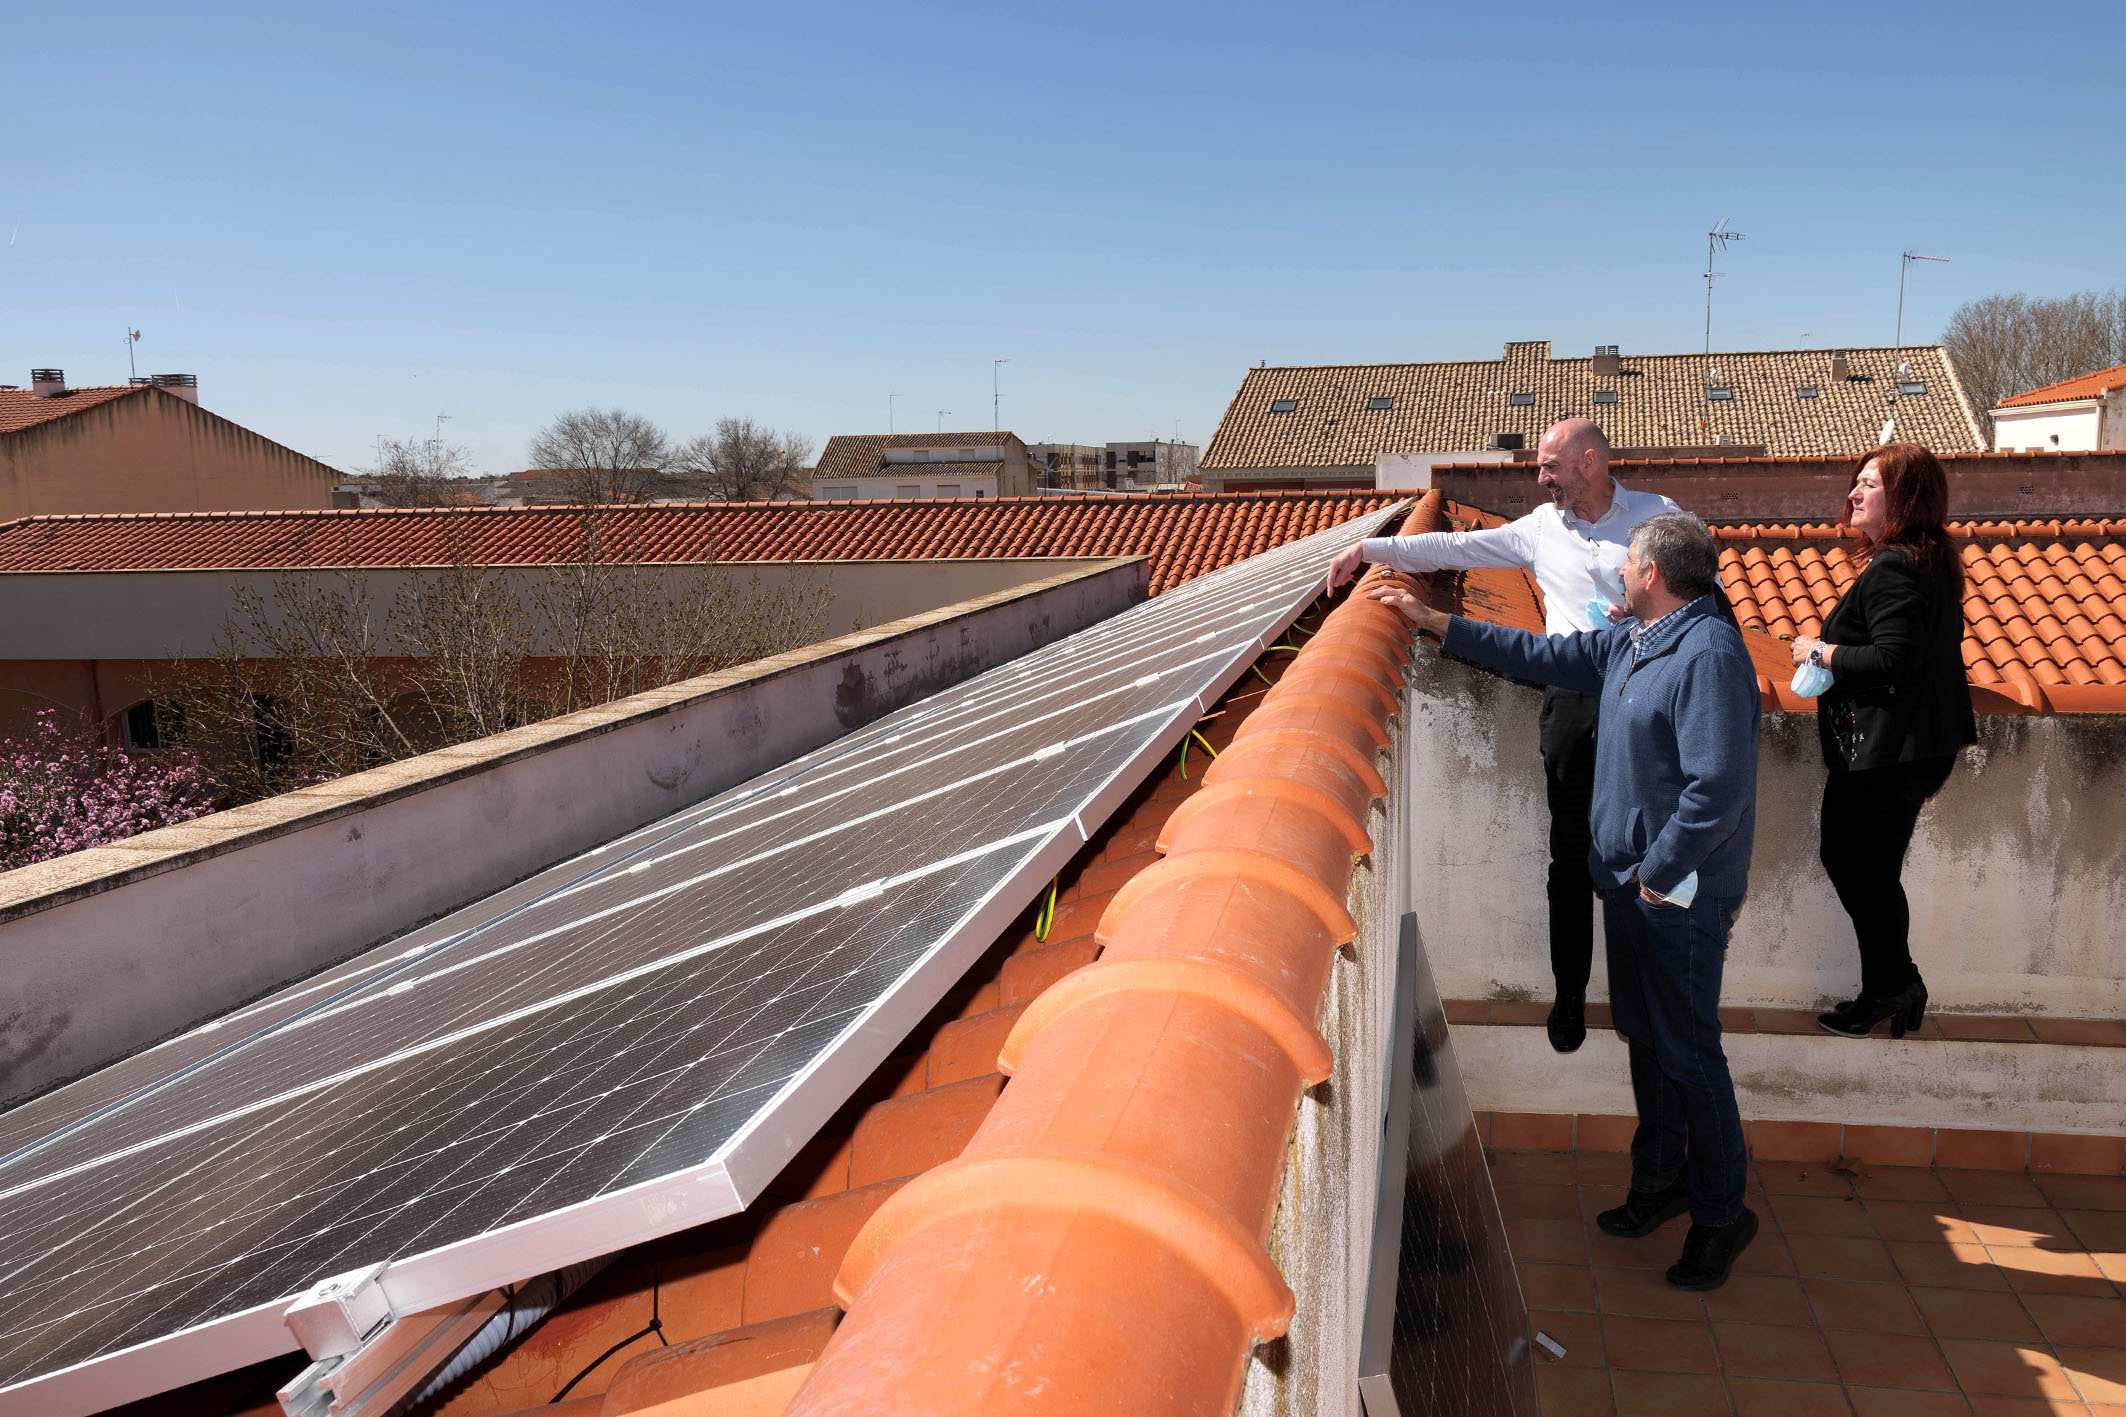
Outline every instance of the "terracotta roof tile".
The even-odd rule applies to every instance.
[[[966,500],[674,504],[601,507],[594,514],[607,556],[649,563],[695,563],[719,560],[841,560],[1146,555],[1152,558],[1152,593],[1306,534],[1392,504],[1397,494],[1370,492],[1277,492]],[[579,558],[586,539],[584,508],[534,507],[36,517],[0,524],[0,572],[245,569],[472,564],[550,564]]]
[[[2097,398],[2126,386],[2126,363],[2047,385],[2005,398],[1996,407],[2012,408]]]
[[[0,435],[17,432],[72,415],[126,396],[144,393],[149,386],[95,386],[69,390],[57,397],[45,397],[28,390],[0,389]]]
[[[1830,350],[1718,352],[1709,361],[1735,396],[1719,403],[1707,400],[1708,360],[1703,354],[1624,356],[1621,375],[1597,375],[1590,358],[1551,358],[1547,341],[1509,344],[1501,360],[1257,368],[1247,371],[1201,460],[1205,473],[1371,464],[1380,453],[1476,451],[1495,433],[1520,433],[1531,449],[1547,425],[1570,414],[1592,416],[1620,447],[1689,447],[1724,441],[1763,447],[1768,455],[1846,454],[1876,444],[1904,362],[1927,391],[1896,402],[1901,434],[1942,452],[1974,451],[1986,442],[1947,353],[1937,345],[1846,350],[1854,379],[1833,379]],[[1615,390],[1615,404],[1594,404],[1596,390]],[[1369,400],[1391,397],[1392,409],[1368,409]],[[1511,404],[1512,393],[1533,394],[1530,405]],[[1803,384],[1817,389],[1813,399],[1796,395]],[[1288,412],[1270,412],[1282,400],[1297,405]]]

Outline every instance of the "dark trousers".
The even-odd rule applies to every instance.
[[[1642,900],[1633,885],[1603,896],[1604,924],[1615,1027],[1627,1043],[1638,1124],[1632,1143],[1632,1189],[1660,1191],[1688,1172],[1691,1219],[1697,1224],[1722,1225],[1739,1218],[1744,1205],[1746,1145],[1717,1015],[1726,947],[1740,899],[1700,893],[1689,907],[1656,906]]]
[[[1944,784],[1956,760],[1952,755],[1858,771],[1830,770],[1826,778],[1821,814],[1820,859],[1855,929],[1861,965],[1861,996],[1872,999],[1898,992],[1921,978],[1909,952],[1909,905],[1899,877],[1921,808]]]
[[[1589,875],[1590,815],[1595,766],[1595,734],[1599,699],[1593,695],[1553,688],[1544,691],[1539,721],[1539,745],[1543,763],[1550,821],[1547,889],[1552,970],[1559,995],[1585,994],[1591,969],[1593,885]]]

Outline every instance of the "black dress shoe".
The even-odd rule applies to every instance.
[[[1584,994],[1560,994],[1549,1012],[1546,1022],[1546,1031],[1551,1045],[1558,1053],[1572,1053],[1581,1046],[1586,1036]]]
[[[1754,1212],[1746,1207],[1735,1221],[1719,1226],[1692,1225],[1687,1234],[1681,1259],[1666,1271],[1667,1282],[1676,1288],[1692,1291],[1713,1290],[1724,1284],[1740,1254],[1758,1233],[1759,1222]]]
[[[1686,1211],[1689,1205],[1687,1178],[1680,1177],[1661,1191],[1631,1190],[1622,1205],[1600,1212],[1596,1218],[1598,1227],[1606,1233],[1623,1238],[1638,1238],[1647,1235],[1671,1218]]]

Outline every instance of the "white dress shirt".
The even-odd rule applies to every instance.
[[[1586,607],[1594,596],[1617,606],[1625,602],[1622,574],[1631,530],[1654,516],[1681,510],[1671,499],[1658,493],[1636,492],[1616,482],[1608,510],[1592,524],[1549,502],[1517,519],[1495,528],[1368,539],[1361,543],[1364,560],[1417,574],[1441,569],[1512,568],[1531,570],[1544,595],[1546,631],[1554,636],[1596,629]]]

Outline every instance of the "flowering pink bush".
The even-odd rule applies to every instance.
[[[196,757],[182,749],[140,755],[109,746],[94,724],[43,710],[28,735],[0,740],[0,870],[11,869],[198,816],[213,809],[219,791]]]

